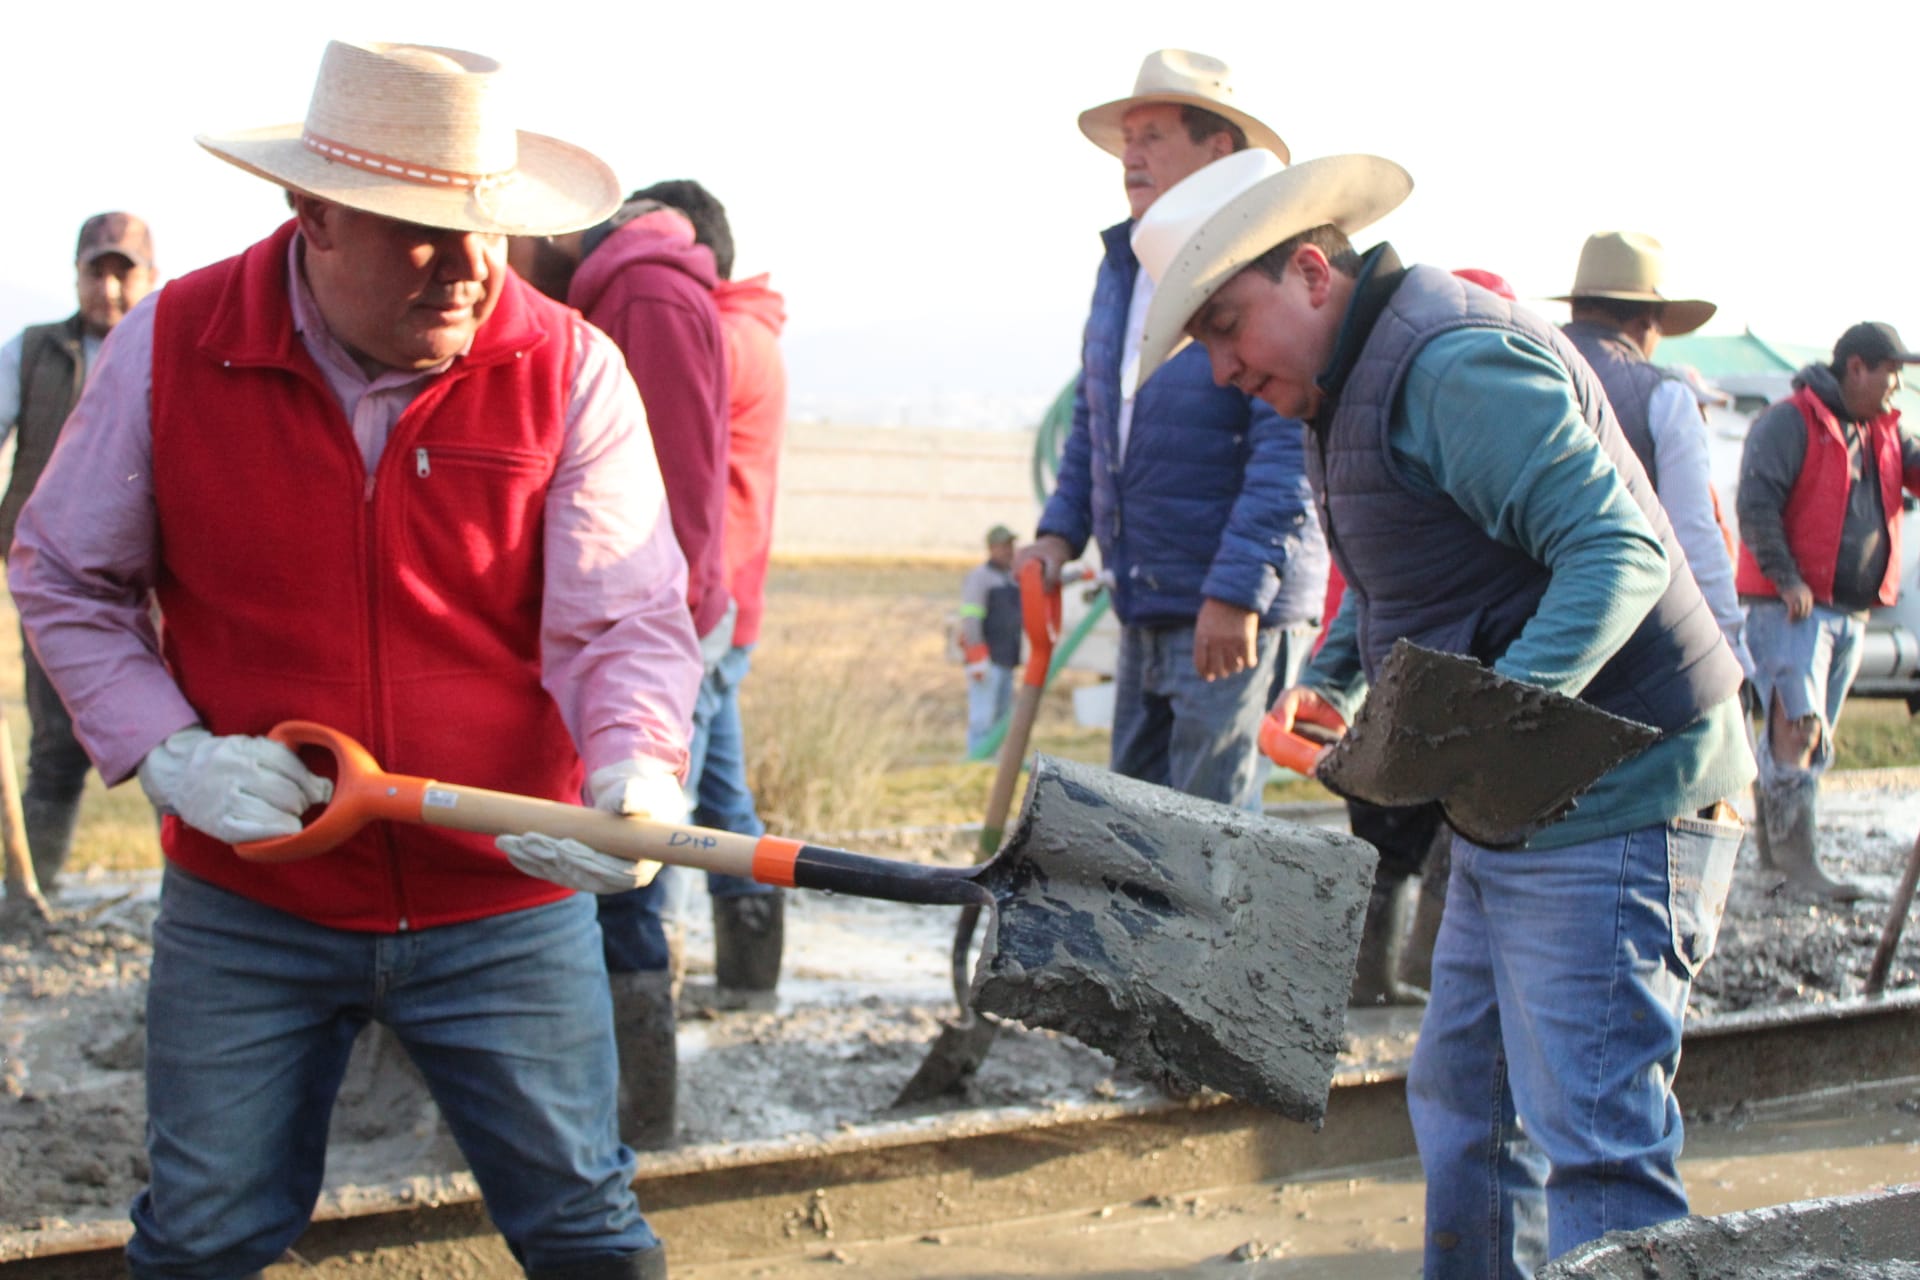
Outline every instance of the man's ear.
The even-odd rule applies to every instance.
[[[313,248],[323,251],[331,249],[331,214],[334,208],[329,202],[298,192],[291,192],[289,198],[302,235]]]
[[[1331,295],[1333,270],[1325,253],[1316,244],[1302,244],[1295,252],[1287,269],[1296,272],[1306,290],[1309,302],[1316,308],[1324,305]]]

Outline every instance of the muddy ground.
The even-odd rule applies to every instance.
[[[690,973],[682,1010],[679,1144],[684,1147],[761,1142],[840,1131],[887,1118],[894,1095],[920,1061],[950,1006],[946,977],[950,912],[801,894],[790,903],[787,968],[778,1008],[761,1013],[713,1008],[705,903],[695,891],[688,910]],[[145,1177],[141,1064],[144,990],[157,889],[153,876],[82,880],[67,893],[61,916],[45,929],[10,928],[0,940],[0,1235],[120,1219]],[[1826,1001],[1858,995],[1885,919],[1884,901],[1833,910],[1790,901],[1754,865],[1744,850],[1717,953],[1695,985],[1695,1015],[1799,1001]],[[404,1089],[405,1075],[379,1059],[396,1051],[389,1040],[364,1035],[335,1118],[328,1193],[350,1201],[356,1188],[431,1178],[460,1169],[459,1157],[428,1104]],[[1053,1034],[1003,1034],[969,1096],[945,1106],[1039,1106],[1143,1095],[1150,1088],[1115,1068],[1107,1057]],[[1829,868],[1889,894],[1920,828],[1920,791],[1865,786],[1822,796],[1822,837]],[[941,860],[966,858],[969,835],[904,837],[903,848]],[[1906,930],[1889,986],[1914,986],[1920,965],[1920,929]]]

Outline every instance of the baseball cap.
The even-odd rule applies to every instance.
[[[80,231],[76,251],[76,265],[83,267],[105,254],[120,254],[136,264],[151,270],[154,266],[153,248],[150,230],[144,220],[130,213],[115,211],[95,215],[86,220]]]
[[[1892,325],[1880,322],[1861,322],[1850,327],[1837,342],[1833,351],[1833,367],[1838,370],[1844,367],[1849,357],[1858,355],[1867,365],[1875,365],[1889,361],[1895,361],[1903,364],[1920,363],[1920,354],[1907,349]]]
[[[1002,524],[996,524],[987,532],[986,542],[989,547],[1002,543],[1014,541],[1016,536],[1010,528]]]

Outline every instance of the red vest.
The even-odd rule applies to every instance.
[[[1802,384],[1790,397],[1806,424],[1808,435],[1806,454],[1781,518],[1791,553],[1816,602],[1830,605],[1851,480],[1845,434],[1835,415],[1812,389]],[[1897,601],[1900,566],[1900,520],[1903,474],[1898,411],[1878,415],[1866,423],[1866,446],[1873,451],[1889,545],[1888,567],[1878,590],[1878,603],[1889,606]],[[1764,574],[1749,547],[1741,543],[1735,589],[1742,596],[1778,597],[1778,588]]]
[[[373,476],[368,476],[345,415],[293,328],[286,280],[292,222],[241,255],[173,281],[157,301],[151,404],[163,654],[185,695],[214,734],[261,734],[285,718],[321,721],[358,738],[388,770],[577,803],[583,768],[556,706],[540,685],[544,497],[561,448],[573,364],[571,315],[512,276],[469,353],[425,385],[395,425]],[[465,921],[554,901],[569,891],[518,873],[485,837],[418,826],[376,822],[336,851],[282,866],[244,862],[226,845],[168,817],[161,838],[168,857],[191,873],[261,903],[334,928],[385,932]]]

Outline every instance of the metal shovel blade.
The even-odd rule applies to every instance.
[[[1377,853],[1369,845],[1344,833],[1286,823],[1124,778],[1099,768],[1037,755],[1021,817],[1012,837],[981,876],[995,903],[972,993],[974,1008],[1070,1035],[1108,1053],[1136,1072],[1184,1093],[1205,1086],[1316,1125],[1323,1118],[1334,1064],[1343,1044],[1346,1010]]]
[[[1317,777],[1338,794],[1383,805],[1409,805],[1438,799],[1454,829],[1483,848],[1510,848],[1571,810],[1577,797],[1609,770],[1649,746],[1659,735],[1655,729],[1568,697],[1498,675],[1468,658],[1424,649],[1403,639],[1393,645],[1354,723],[1318,766]]]

